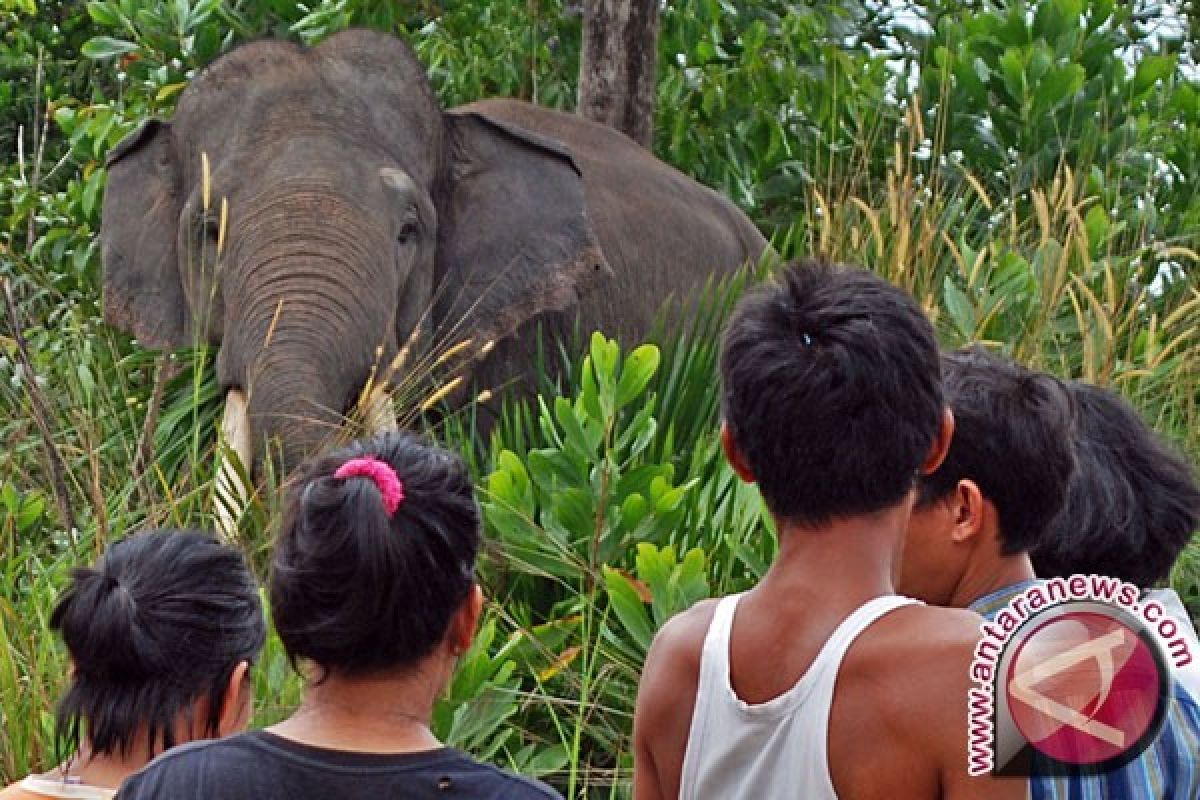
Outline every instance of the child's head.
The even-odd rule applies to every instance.
[[[726,328],[720,362],[726,431],[774,515],[805,525],[819,525],[833,518],[874,512],[900,503],[911,490],[942,429],[944,415],[938,347],[931,324],[911,296],[868,271],[806,261],[789,267],[779,283],[758,288],[742,300]]]
[[[145,531],[112,544],[95,566],[77,568],[51,616],[51,627],[62,634],[72,661],[71,683],[57,710],[59,744],[77,750],[84,735],[93,755],[126,755],[146,745],[155,753],[185,739],[225,735],[245,725],[250,708],[246,671],[259,654],[265,639],[265,620],[254,578],[239,552],[198,531]]]
[[[290,491],[276,546],[270,583],[270,597],[275,626],[290,657],[311,661],[327,673],[355,676],[413,667],[445,641],[449,627],[475,589],[474,566],[480,543],[481,518],[468,471],[460,458],[409,433],[392,433],[359,443],[305,465]]]
[[[1004,575],[1006,559],[1021,558],[1039,540],[1050,520],[1062,505],[1074,464],[1072,455],[1073,405],[1060,381],[974,347],[944,355],[943,374],[946,399],[955,419],[955,431],[945,458],[937,469],[918,480],[918,498],[909,522],[897,591],[937,605],[963,604],[977,598],[956,596],[967,574]],[[1028,564],[1013,564],[1028,571]]]
[[[1046,528],[1063,503],[1075,464],[1073,456],[1073,403],[1062,383],[1052,376],[1031,370],[977,346],[945,354],[943,361],[943,377],[947,403],[955,418],[955,433],[946,457],[938,469],[920,479],[917,507],[922,508],[953,493],[961,481],[972,481],[997,511],[1002,555],[1027,552],[1042,536]]]
[[[1071,480],[1065,503],[1031,554],[1036,574],[1045,578],[1075,574],[1102,574],[1120,578],[1145,588],[1166,580],[1174,562],[1200,523],[1200,491],[1188,463],[1144,422],[1135,409],[1114,392],[1078,381],[1068,385],[1077,407],[1075,451],[1078,467]]]

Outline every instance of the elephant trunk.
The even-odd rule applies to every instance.
[[[257,463],[268,451],[285,473],[319,450],[337,433],[377,360],[395,354],[394,307],[399,287],[394,257],[384,234],[387,226],[349,198],[323,188],[291,187],[247,212],[239,237],[233,241],[224,285],[226,310],[220,369],[222,382],[247,388],[249,422]]]
[[[330,385],[329,381],[312,373],[304,363],[309,356],[303,352],[289,353],[285,347],[277,358],[278,366],[261,368],[251,381],[248,399],[248,418],[255,448],[255,461],[260,463],[269,456],[284,475],[309,456],[321,451],[337,432],[343,419],[342,410],[344,399],[342,388]]]

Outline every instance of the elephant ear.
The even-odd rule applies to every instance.
[[[176,232],[182,199],[177,166],[171,143],[169,124],[150,119],[126,137],[109,154],[107,160],[108,175],[103,204],[101,234],[104,271],[104,314],[106,322],[134,334],[144,346],[158,349],[175,348],[188,343],[187,309],[176,257]]]
[[[613,273],[602,252],[586,213],[582,176],[569,150],[562,144],[474,111],[454,111],[446,113],[446,171],[440,199],[436,274],[439,280],[437,316],[444,326],[456,328],[477,342],[497,341],[512,335],[522,324],[547,312],[570,310],[584,293],[610,279]]]

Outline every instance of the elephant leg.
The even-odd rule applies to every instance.
[[[248,490],[242,479],[242,475],[252,469],[253,453],[246,394],[238,389],[232,389],[227,392],[221,426],[221,449],[215,481],[216,506],[215,511],[217,531],[225,541],[233,541],[237,538],[238,522],[248,503]],[[239,462],[236,466],[228,456],[231,452]]]

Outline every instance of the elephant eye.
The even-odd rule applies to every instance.
[[[406,244],[409,240],[417,231],[417,224],[415,220],[410,218],[405,220],[402,224],[397,234],[397,241],[401,244]]]

